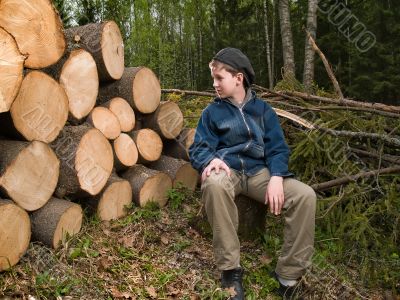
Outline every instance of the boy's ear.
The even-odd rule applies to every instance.
[[[239,80],[239,81],[238,85],[243,83],[244,79],[244,74],[240,72],[236,74],[238,75],[237,76]]]

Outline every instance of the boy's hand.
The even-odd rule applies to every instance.
[[[272,176],[268,184],[266,193],[265,198],[265,204],[269,204],[270,211],[276,215],[280,214],[284,203],[283,182],[283,178],[279,176]]]
[[[230,169],[226,164],[225,162],[215,157],[203,171],[201,178],[202,183],[206,178],[206,177],[210,176],[212,170],[215,169],[216,174],[219,174],[220,169],[225,170],[228,176],[230,177]]]

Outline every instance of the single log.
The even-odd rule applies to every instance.
[[[83,217],[83,212],[81,206],[75,203],[65,200],[59,199],[52,197],[45,206],[31,214],[32,232],[32,240],[39,241],[52,248],[57,249],[62,242],[63,244],[68,236],[71,236],[79,232],[81,228]]]
[[[6,30],[15,38],[21,53],[27,56],[25,63],[25,67],[35,69],[44,68],[57,62],[64,53],[66,46],[63,30],[62,22],[55,8],[50,0],[2,0],[0,3],[0,26]]]
[[[138,151],[135,143],[129,135],[125,133],[121,133],[119,137],[113,141],[114,157],[114,166],[117,171],[120,171],[129,167],[135,165],[138,159]]]
[[[148,167],[155,170],[161,171],[167,174],[171,177],[172,181],[173,187],[177,187],[181,184],[191,190],[195,190],[198,180],[199,173],[193,168],[189,162],[182,160],[162,155],[160,159],[154,162],[149,164]]]
[[[27,142],[0,140],[0,185],[3,192],[20,206],[29,212],[40,208],[49,200],[56,187],[59,174],[60,163],[53,151],[47,144],[39,141]]]
[[[183,127],[183,115],[179,107],[176,103],[169,101],[163,101],[156,110],[153,114],[143,115],[143,122],[142,126],[146,128],[151,128],[157,132],[161,137],[168,139],[173,139],[177,137],[181,131]]]
[[[55,193],[57,197],[62,198],[67,195],[71,197],[85,195],[97,195],[105,185],[111,173],[113,165],[113,155],[112,148],[109,142],[99,130],[86,124],[78,126],[65,126],[59,137],[53,142],[50,145],[54,150],[61,163],[59,180]]]
[[[100,105],[107,108],[115,114],[119,121],[121,127],[121,131],[124,132],[128,132],[132,131],[135,126],[135,115],[134,111],[127,101],[125,99],[118,97],[116,97]]]
[[[31,223],[27,212],[12,202],[12,201],[0,199],[0,271],[6,270],[17,264],[28,248],[31,235]]]
[[[20,88],[23,78],[23,68],[25,57],[21,55],[16,42],[12,36],[7,32],[4,29],[0,28],[0,40],[2,43],[0,49],[0,112],[5,112],[9,110]]]
[[[78,123],[85,117],[86,117],[95,106],[99,88],[99,81],[96,63],[90,53],[82,49],[68,50],[64,56],[55,64],[43,70],[45,72],[60,82],[61,86],[64,88],[69,100],[69,120],[74,123]]]
[[[124,68],[124,46],[122,36],[117,24],[113,21],[108,21],[101,23],[93,23],[78,27],[69,28],[65,30],[66,38],[69,44],[74,44],[77,46],[81,47],[92,54],[96,62],[100,81],[119,80],[123,74]]]
[[[160,104],[161,90],[159,81],[153,71],[145,67],[133,67],[129,68],[126,68],[121,79],[121,80],[103,85],[100,87],[99,96],[99,102],[105,102],[114,97],[121,97],[127,100],[132,107],[136,110],[143,113],[151,113],[155,111]]]
[[[176,158],[183,159],[189,161],[189,149],[192,144],[193,144],[194,140],[195,133],[195,129],[191,128],[185,128],[176,139],[172,140],[165,140],[164,143],[163,153],[168,156],[170,156]]]
[[[163,143],[160,137],[156,132],[151,129],[146,128],[136,131],[134,131],[129,134],[133,139],[137,147],[138,151],[138,163],[147,163],[158,160],[162,154]]]
[[[237,208],[239,222],[238,227],[238,234],[241,239],[246,240],[253,240],[258,237],[259,237],[260,233],[265,232],[266,228],[266,219],[268,210],[266,206],[260,203],[255,200],[243,195],[237,195],[234,200]],[[203,208],[198,215],[194,217],[190,224],[190,225],[203,234],[212,234],[212,230],[207,219],[207,216],[204,207]]]
[[[66,93],[59,83],[46,74],[39,71],[32,71],[27,74],[23,80],[20,90],[10,109],[11,118],[7,117],[1,119],[1,130],[3,131],[7,128],[11,129],[3,133],[10,136],[15,136],[17,131],[25,139],[29,141],[37,140],[49,143],[53,141],[58,135],[66,123],[68,116],[68,99]],[[12,118],[12,124],[9,122]]]
[[[106,221],[118,219],[122,217],[127,215],[127,209],[126,207],[131,205],[132,201],[132,189],[130,183],[126,180],[119,177],[115,174],[112,174],[107,183],[105,187],[101,193],[94,197],[87,199],[82,203],[89,208],[92,213],[96,213],[100,220]]]
[[[95,107],[90,113],[87,119],[87,122],[94,127],[100,130],[104,135],[108,139],[114,140],[120,135],[121,131],[119,120],[113,112],[107,108],[103,107]]]
[[[167,192],[172,186],[172,181],[170,177],[163,172],[158,171],[147,168],[142,165],[135,165],[122,174],[122,177],[126,179],[130,182],[132,188],[133,196],[134,201],[141,207],[143,207],[149,202],[154,202],[158,203],[160,207],[164,207],[166,204],[168,199],[167,196]]]

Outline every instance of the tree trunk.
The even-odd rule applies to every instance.
[[[114,140],[113,144],[114,152],[114,166],[117,171],[122,171],[120,170],[126,169],[136,164],[138,159],[138,151],[135,143],[131,137],[127,133],[122,133],[118,138]]]
[[[62,198],[67,195],[71,197],[75,197],[85,195],[95,195],[99,193],[106,183],[111,173],[113,166],[113,154],[111,145],[101,132],[97,129],[93,128],[86,124],[78,126],[65,126],[61,134],[51,145],[61,162],[60,175],[56,191],[56,196]]]
[[[121,34],[117,24],[113,20],[101,23],[94,23],[72,28],[65,30],[65,33],[68,43],[78,45],[92,54],[97,66],[100,81],[119,80],[124,72],[124,47]]]
[[[194,140],[195,133],[195,129],[191,128],[185,128],[176,139],[172,140],[165,140],[164,143],[163,153],[168,156],[189,161],[189,147],[193,144]]]
[[[21,53],[28,55],[25,63],[25,67],[35,69],[44,68],[57,62],[64,53],[66,46],[63,30],[62,22],[55,8],[50,0],[2,0],[0,3],[0,25],[15,38]]]
[[[60,163],[53,151],[47,144],[38,141],[28,142],[0,140],[0,183],[2,191],[24,209],[28,211],[32,211],[40,208],[49,200],[56,187],[59,174]]]
[[[124,132],[130,132],[135,126],[135,114],[132,108],[127,101],[122,98],[118,97],[116,97],[100,105],[107,108],[112,112],[115,114],[119,121],[121,127],[121,131]]]
[[[102,192],[96,196],[82,201],[84,205],[88,207],[92,213],[94,213],[103,221],[108,221],[118,219],[127,215],[127,211],[126,207],[132,204],[132,189],[130,183],[126,180],[119,177],[115,174],[112,174]]]
[[[103,135],[108,139],[113,140],[117,138],[121,134],[121,129],[119,121],[115,114],[111,112],[112,111],[105,107],[95,107],[88,116],[87,121],[90,125],[100,130]]]
[[[303,83],[305,87],[306,91],[311,92],[312,85],[314,78],[314,61],[315,51],[312,46],[306,33],[305,44],[305,53],[304,64]],[[317,16],[318,0],[308,0],[307,29],[308,33],[309,32],[311,36],[314,40],[316,39],[317,21]]]
[[[167,196],[167,191],[172,188],[172,181],[170,177],[163,172],[158,171],[147,168],[141,165],[135,165],[122,174],[122,177],[126,179],[130,182],[132,188],[133,196],[134,201],[141,207],[143,207],[149,202],[154,202],[158,203],[160,207],[164,207],[166,204],[168,199]]]
[[[121,97],[127,100],[132,107],[136,110],[143,113],[151,113],[155,111],[160,104],[161,92],[160,84],[156,76],[153,71],[145,67],[133,67],[129,68],[126,68],[122,77],[121,80],[103,85],[100,87],[99,96],[99,102],[105,102],[115,97]]]
[[[29,141],[37,140],[49,143],[53,141],[59,134],[66,122],[68,117],[68,99],[66,93],[59,83],[49,76],[39,71],[32,71],[27,74],[22,82],[20,90],[10,109],[11,119],[7,114],[3,114],[1,119],[1,131],[6,135],[14,137],[20,135],[25,139]]]
[[[2,44],[0,48],[0,58],[1,64],[0,71],[1,69],[0,78],[0,112],[4,112],[9,111],[10,107],[18,93],[23,79],[23,69],[24,61],[25,57],[21,55],[16,42],[14,38],[7,32],[0,27],[0,41],[2,41]]]
[[[83,217],[83,212],[81,206],[75,203],[65,200],[55,198],[51,198],[45,206],[31,214],[32,232],[32,239],[41,242],[50,247],[56,249],[60,246],[60,242],[64,243],[68,235],[71,236],[79,232],[81,228]]]
[[[28,248],[31,235],[31,223],[27,212],[9,200],[4,200],[0,199],[0,272],[8,269],[17,264]]]
[[[182,160],[162,155],[160,159],[154,162],[149,164],[148,167],[155,170],[161,171],[167,174],[171,177],[173,187],[177,187],[181,184],[191,190],[195,190],[198,180],[199,173],[193,168],[189,162]]]
[[[279,0],[279,7],[280,23],[282,42],[282,46],[284,65],[284,71],[285,75],[295,77],[295,65],[293,44],[293,40],[291,27],[290,16],[290,0]]]
[[[169,101],[162,101],[156,111],[152,114],[146,115],[142,115],[142,126],[146,128],[150,128],[154,130],[162,137],[168,139],[173,139],[177,137],[181,131],[183,126],[183,115],[179,107],[176,103]]]
[[[264,20],[264,24],[266,43],[266,52],[267,58],[268,76],[269,88],[272,89],[274,84],[273,81],[273,77],[271,61],[270,42],[269,33],[268,14],[268,0],[263,0]]]
[[[133,131],[130,135],[133,139],[137,147],[138,151],[139,158],[138,159],[138,163],[147,163],[155,161],[159,159],[162,153],[163,143],[159,135],[154,131],[150,129],[146,128],[145,129],[141,129],[137,131]]]
[[[43,70],[45,72],[60,82],[68,97],[69,103],[69,120],[74,123],[78,123],[91,112],[96,103],[99,87],[99,82],[96,64],[91,54],[83,49],[75,49],[77,50],[67,51],[66,53],[59,62]]]

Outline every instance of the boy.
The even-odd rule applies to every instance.
[[[280,283],[280,294],[289,294],[293,292],[294,287],[309,265],[313,251],[316,196],[311,187],[290,177],[294,175],[288,171],[289,148],[286,143],[276,114],[267,103],[257,98],[249,86],[254,82],[255,74],[248,58],[237,48],[225,48],[218,52],[209,65],[213,79],[213,85],[218,96],[214,101],[204,109],[198,124],[194,141],[189,150],[192,166],[200,172],[202,183],[201,189],[207,217],[213,231],[213,249],[217,266],[221,272],[221,283],[223,288],[234,288],[235,294],[231,299],[244,299],[242,280],[243,270],[240,265],[240,244],[237,236],[238,222],[238,214],[234,199],[237,194],[244,194],[255,200],[269,205],[270,212],[276,215],[282,214],[285,219],[284,242],[274,274]]]

